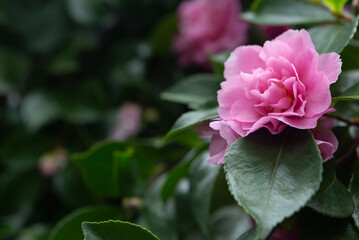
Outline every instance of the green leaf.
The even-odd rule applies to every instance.
[[[95,203],[95,198],[91,193],[86,187],[82,179],[81,174],[79,170],[76,165],[70,162],[63,171],[57,173],[53,178],[53,187],[57,194],[66,205],[73,208],[78,208],[86,205],[90,205]]]
[[[239,237],[237,240],[254,240],[256,237],[257,230],[255,226],[254,228],[251,229]]]
[[[347,1],[348,0],[323,0],[323,2],[334,14],[339,15],[341,12],[343,8]]]
[[[106,197],[117,197],[124,193],[128,190],[129,180],[130,163],[133,157],[134,151],[133,147],[127,144],[118,142],[103,142],[98,144],[97,144],[84,153],[80,153],[72,155],[72,160],[79,166],[84,180],[87,185],[93,192]]]
[[[77,240],[83,240],[83,235],[81,231],[81,226],[82,222],[87,221],[105,221],[110,219],[113,220],[118,220],[123,219],[123,214],[121,210],[116,208],[104,206],[95,206],[93,207],[87,207],[79,209],[73,212],[65,217],[57,223],[55,227],[51,231],[49,240],[62,240],[66,239]]]
[[[142,216],[145,224],[145,227],[151,229],[160,239],[173,240],[178,240],[177,231],[177,226],[175,220],[174,202],[173,199],[169,199],[165,204],[161,198],[161,190],[166,179],[166,175],[164,174],[156,179],[156,180],[147,190],[144,201],[144,207],[142,212]]]
[[[132,223],[120,221],[106,221],[104,222],[86,222],[82,223],[82,230],[84,234],[85,238],[84,240],[113,240],[117,239],[126,240],[160,240],[148,230],[137,225]]]
[[[359,83],[356,84],[345,91],[345,92],[338,96],[334,98],[333,97],[333,101],[355,101],[359,100]]]
[[[251,219],[240,207],[236,206],[226,206],[217,210],[212,214],[210,224],[211,235],[213,240],[233,240],[240,236],[251,228],[253,224]]]
[[[172,128],[167,134],[165,138],[165,142],[166,141],[170,138],[186,130],[191,127],[204,121],[212,119],[218,117],[218,107],[210,109],[192,111],[185,113],[179,118],[177,120]]]
[[[354,170],[351,181],[350,180],[349,190],[353,198],[355,206],[355,210],[352,216],[357,227],[359,230],[359,164],[357,164]]]
[[[357,17],[354,22],[344,21],[340,22],[340,23],[321,26],[316,26],[309,29],[308,31],[310,35],[318,53],[322,54],[331,52],[335,52],[340,53],[353,37],[357,29],[358,21]]]
[[[352,87],[357,83],[358,83],[359,77],[359,71],[357,70],[350,70],[348,71],[343,71],[340,75],[338,81],[331,85],[330,87],[333,98],[334,97],[338,96],[345,92],[347,90]]]
[[[190,168],[189,174],[190,186],[190,192],[191,208],[195,218],[200,226],[203,232],[209,234],[208,223],[209,225],[209,214],[211,198],[214,183],[218,175],[221,168],[219,165],[215,165],[207,163],[206,160],[210,157],[207,151],[197,157],[194,161]]]
[[[220,88],[220,84],[223,80],[223,77],[219,77],[215,75],[211,74],[197,74],[185,78],[178,82],[174,85],[161,94],[161,98],[164,100],[175,102],[177,103],[188,104],[192,106],[199,106],[207,104],[213,102],[217,102],[217,92]]]
[[[224,69],[224,65],[225,61],[229,58],[230,53],[228,52],[223,52],[219,53],[210,55],[210,59],[212,67],[212,68],[217,75],[223,78]]]
[[[289,128],[278,135],[272,135],[266,129],[258,131],[244,138],[240,138],[233,143],[227,152],[225,159],[225,167],[226,175],[229,187],[232,194],[238,203],[256,220],[257,226],[257,234],[256,239],[265,239],[277,224],[297,211],[313,196],[320,186],[322,167],[322,157],[315,141],[308,131]]]
[[[281,26],[286,25],[309,24],[321,23],[325,22],[333,22],[337,19],[334,16],[324,9],[314,5],[314,4],[303,2],[305,1],[293,0],[258,0],[260,1],[255,1],[252,7],[252,11],[245,12],[241,14],[241,18],[254,24],[275,25]]]
[[[176,14],[169,14],[162,18],[161,20],[156,27],[155,27],[150,39],[150,43],[152,51],[155,54],[163,54],[169,52],[171,49],[173,38],[177,31],[177,19],[175,15]]]
[[[340,55],[343,63],[342,68],[343,72],[345,70],[357,70],[359,63],[359,58],[357,57],[359,54],[359,45],[357,40],[351,40],[351,41],[344,49]]]
[[[334,166],[334,161],[327,161],[324,165],[323,180],[319,190],[316,194],[307,204],[307,205],[315,210],[320,213],[333,217],[337,217],[342,218],[351,216],[354,210],[354,203],[352,198],[349,192],[345,186],[340,182],[336,176]]]
[[[162,200],[165,202],[172,196],[174,192],[178,182],[184,177],[187,176],[190,167],[193,159],[195,155],[195,151],[190,151],[180,163],[171,170],[168,174],[168,176],[162,188],[161,195]]]

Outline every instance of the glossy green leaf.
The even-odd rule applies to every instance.
[[[262,239],[266,238],[277,224],[297,211],[313,196],[318,189],[322,178],[321,174],[322,170],[322,158],[316,143],[311,135],[306,131],[288,128],[279,135],[272,135],[265,129],[252,134],[247,137],[236,140],[231,146],[227,152],[225,159],[225,168],[228,184],[231,192],[236,200],[255,220],[257,224],[257,234],[256,239]]]
[[[254,240],[256,237],[257,230],[255,226],[254,228],[251,229],[239,237],[237,240]]]
[[[204,121],[212,119],[218,117],[218,108],[211,108],[213,109],[200,110],[192,111],[185,113],[178,118],[171,130],[168,132],[165,138],[165,141],[172,137],[189,128]]]
[[[200,106],[208,103],[217,101],[217,92],[220,88],[220,84],[223,80],[223,77],[219,77],[215,75],[211,74],[198,74],[187,77],[182,80],[178,82],[173,86],[161,94],[161,98],[164,100],[191,105],[192,106]]]
[[[353,217],[355,224],[359,230],[359,164],[357,164],[354,170],[351,181],[349,186],[349,190],[353,198],[355,206],[355,210],[352,216],[354,216]]]
[[[81,230],[81,226],[82,222],[87,221],[100,221],[115,220],[119,220],[123,219],[123,214],[120,209],[104,206],[96,206],[92,207],[87,207],[79,209],[71,213],[58,222],[52,230],[50,234],[49,240],[62,240],[66,239],[77,240],[83,240],[83,235]]]
[[[252,7],[252,11],[246,12],[241,14],[241,18],[245,20],[255,24],[274,25],[279,25],[281,26],[286,25],[309,24],[328,22],[333,22],[337,19],[328,12],[328,11],[313,4],[302,1],[296,0],[258,0],[254,2]]]
[[[320,213],[333,217],[337,217],[342,218],[351,216],[354,210],[354,203],[352,198],[349,192],[345,186],[340,182],[336,176],[334,168],[334,161],[327,161],[324,165],[323,180],[321,184],[320,188],[316,194],[307,204],[307,205],[315,210]]]
[[[130,179],[129,174],[131,160],[133,157],[134,151],[133,147],[127,144],[118,142],[103,142],[94,146],[84,153],[73,154],[72,159],[79,167],[86,184],[96,194],[107,197],[117,197],[126,192],[130,184],[129,179]]]
[[[348,0],[322,0],[322,1],[334,14],[339,15],[341,12],[343,8],[347,1]]]
[[[173,199],[169,199],[165,204],[161,198],[161,190],[166,179],[166,173],[156,179],[148,189],[145,195],[144,202],[144,207],[142,211],[142,215],[145,225],[140,223],[150,230],[157,236],[161,239],[172,240],[178,240],[177,230],[177,226],[175,220],[175,215],[174,204]]]
[[[223,52],[219,53],[210,55],[210,59],[213,71],[214,71],[218,76],[223,77],[224,69],[224,65],[225,61],[229,58],[230,53],[228,52]]]
[[[175,212],[175,218],[177,233],[180,239],[184,236],[188,235],[191,236],[191,229],[197,229],[198,227],[191,205],[190,182],[188,177],[184,177],[186,178],[181,179],[177,185],[175,191],[173,200],[174,204]]]
[[[343,72],[345,70],[357,70],[357,66],[359,65],[359,58],[357,57],[359,53],[359,45],[357,41],[353,40],[344,48],[344,49],[340,55],[343,63],[342,68]]]
[[[82,228],[85,238],[84,240],[112,240],[116,239],[127,240],[160,240],[148,230],[137,225],[129,222],[117,221],[106,221],[104,222],[86,222],[82,223]]]
[[[251,228],[253,224],[251,219],[248,214],[245,213],[242,209],[237,206],[226,206],[217,210],[212,214],[210,222],[210,232],[213,240],[224,240],[222,239],[231,240],[235,240],[239,236],[243,234]]]
[[[195,218],[203,231],[208,234],[209,232],[208,226],[209,222],[209,212],[212,192],[214,183],[219,173],[221,166],[207,163],[206,160],[210,157],[207,151],[197,157],[194,161],[190,168],[189,174],[190,186],[190,192],[191,208]]]
[[[161,197],[164,202],[165,202],[172,196],[174,192],[178,182],[184,177],[187,176],[190,167],[193,159],[195,155],[195,151],[190,151],[181,162],[172,169],[168,174],[168,176],[162,188],[161,193]]]
[[[345,92],[338,96],[333,99],[333,101],[355,101],[359,100],[359,83],[356,84],[345,91]]]
[[[335,83],[331,85],[330,89],[331,89],[332,96],[334,97],[338,96],[342,94],[347,90],[357,84],[359,80],[359,71],[357,70],[350,70],[348,71],[344,71],[340,74],[339,79]]]
[[[357,17],[353,22],[343,21],[339,23],[321,26],[316,26],[309,29],[308,31],[311,36],[313,42],[318,53],[322,54],[331,52],[335,52],[340,53],[353,37],[357,29],[358,21]]]

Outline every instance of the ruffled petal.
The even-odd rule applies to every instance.
[[[331,84],[337,81],[338,77],[341,72],[341,68],[342,64],[340,57],[338,54],[333,52],[334,53],[329,53],[320,55],[319,58],[318,67],[318,71],[320,71],[324,72],[330,84]]]
[[[241,72],[248,73],[252,73],[253,70],[260,68],[265,68],[265,62],[259,57],[259,53],[262,51],[262,47],[255,45],[251,45],[249,46],[241,46],[235,49],[225,63],[225,67],[224,76],[227,80],[233,76],[240,74]]]

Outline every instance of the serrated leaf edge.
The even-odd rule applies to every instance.
[[[317,187],[313,192],[308,198],[307,201],[304,202],[300,205],[298,205],[298,208],[292,212],[292,214],[284,216],[282,220],[279,220],[274,223],[272,229],[278,224],[286,218],[291,216],[300,211],[300,209],[301,209],[306,206],[306,205],[319,189],[320,187],[320,183],[321,183],[323,179],[322,176],[323,168],[322,166],[320,173],[320,178],[318,182]],[[226,181],[229,188],[229,190],[231,194],[235,199],[239,205],[243,208],[244,211],[252,217],[253,217],[256,223],[259,221],[259,220],[258,216],[252,215],[250,212],[235,195],[234,192],[233,188],[229,181],[228,176],[229,175],[227,171],[226,164],[224,164],[224,168]],[[257,232],[256,239],[258,239],[258,230]],[[236,142],[240,140],[240,138],[235,141]],[[262,226],[259,224],[257,226],[258,229],[258,226]],[[227,157],[227,154],[228,150],[227,150],[226,155]],[[312,139],[314,141],[313,136]]]

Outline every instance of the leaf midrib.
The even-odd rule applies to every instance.
[[[283,150],[285,144],[285,140],[288,133],[288,130],[283,138],[283,141],[280,148],[279,153],[278,153],[275,165],[274,170],[272,175],[270,184],[269,189],[267,196],[265,207],[265,215],[267,214],[268,206],[270,198],[272,191],[275,178],[278,167]]]

